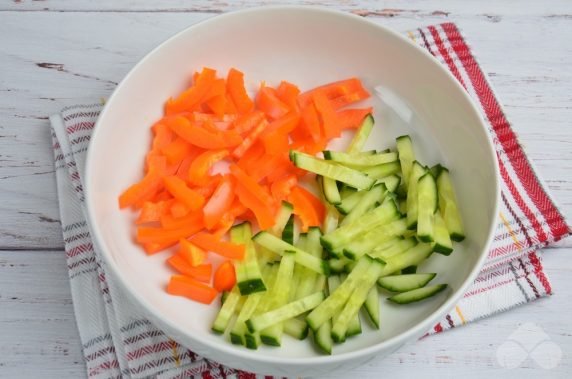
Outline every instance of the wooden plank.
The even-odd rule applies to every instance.
[[[377,16],[392,17],[408,15],[425,16],[435,13],[439,15],[478,14],[493,17],[500,15],[517,16],[543,14],[559,16],[568,13],[572,13],[570,3],[565,0],[551,1],[549,7],[541,2],[533,1],[519,2],[518,7],[512,2],[483,1],[479,2],[460,2],[453,0],[413,0],[405,1],[350,0],[341,1],[335,0],[308,0],[304,1],[294,0],[282,0],[279,4],[292,5],[305,5],[331,7],[356,13]],[[230,1],[210,0],[195,0],[191,2],[183,0],[164,0],[159,3],[152,0],[142,0],[126,2],[120,2],[112,0],[99,0],[95,2],[88,0],[56,0],[28,1],[17,0],[0,5],[0,10],[21,11],[77,11],[110,12],[200,12],[219,13],[242,9],[249,7],[274,5],[278,2],[267,0],[234,0]]]
[[[0,251],[0,354],[0,377],[80,378],[86,376],[72,306],[64,253],[57,251]],[[411,370],[423,373],[423,377],[436,378],[459,376],[468,370],[475,375],[498,375],[500,367],[496,357],[496,350],[521,323],[532,322],[542,328],[564,353],[559,366],[549,371],[536,371],[540,368],[530,358],[517,368],[510,371],[511,375],[537,375],[541,372],[556,377],[565,377],[572,369],[572,357],[569,353],[572,349],[569,316],[572,312],[572,305],[569,294],[572,289],[572,283],[569,279],[572,275],[571,248],[557,250],[549,249],[544,256],[544,265],[555,289],[554,295],[478,322],[406,345],[383,360],[377,359],[353,371],[352,375],[367,378],[378,378],[380,373],[390,372],[392,378],[411,377]],[[329,378],[342,379],[348,376],[344,373]]]
[[[53,172],[47,116],[69,104],[97,101],[110,93],[116,84],[145,53],[172,34],[196,22],[211,17],[212,13],[126,13],[104,12],[95,16],[90,12],[3,12],[0,35],[13,37],[3,39],[0,54],[0,134],[0,202],[3,216],[0,220],[0,248],[20,249],[41,248],[62,248],[62,243]],[[403,31],[421,25],[454,20],[463,28],[504,104],[507,113],[540,174],[547,182],[566,216],[572,214],[572,178],[570,174],[572,130],[568,125],[572,115],[569,90],[572,86],[572,75],[569,69],[570,52],[557,37],[570,33],[570,19],[565,17],[546,18],[547,12],[534,1],[518,8],[513,15],[505,5],[491,5],[503,17],[491,18],[482,16],[482,6],[458,6],[450,2],[444,3],[459,14],[447,16],[438,12],[428,12],[437,2],[414,2],[425,10],[421,17],[416,13],[401,13],[395,17],[370,17],[377,22]],[[52,4],[83,9],[93,3],[87,1],[73,2],[46,1],[44,6]],[[347,6],[369,7],[370,2],[349,2]],[[23,7],[37,7],[36,2],[22,2]],[[561,2],[555,2],[554,12],[560,11]],[[101,5],[102,9],[116,3],[109,1]],[[537,46],[542,46],[542,54],[538,53]],[[397,9],[399,3],[388,3]]]

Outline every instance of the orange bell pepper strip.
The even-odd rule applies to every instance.
[[[308,191],[299,186],[295,186],[291,191],[288,197],[288,201],[292,204],[294,208],[293,213],[297,214],[302,222],[302,231],[306,232],[310,226],[320,226],[325,214],[325,209],[320,200]]]
[[[313,100],[315,108],[321,119],[322,133],[325,139],[330,140],[330,139],[340,137],[341,133],[341,129],[339,124],[337,115],[336,111],[326,96],[323,92],[318,91],[313,94]]]
[[[220,239],[231,229],[235,222],[236,218],[232,213],[228,212],[226,212],[226,213],[222,215],[219,221],[216,225],[212,232],[213,235]]]
[[[177,176],[168,176],[163,178],[163,181],[166,189],[172,194],[174,198],[181,202],[188,207],[190,211],[194,211],[202,207],[205,202],[205,198],[200,194],[194,190],[190,189],[184,181]]]
[[[160,227],[139,227],[137,230],[137,234],[136,238],[137,242],[142,244],[149,243],[153,243],[166,244],[170,242],[176,242],[183,238],[187,238],[195,234],[204,228],[204,226],[201,222],[192,224],[188,222],[186,225],[179,228],[172,229],[168,229]]]
[[[372,113],[372,107],[367,108],[357,109],[348,109],[342,110],[337,112],[337,116],[341,129],[354,129],[360,127],[364,119],[367,115]]]
[[[276,168],[284,164],[284,162],[289,161],[287,154],[279,154],[272,156],[268,157],[264,160],[259,162],[259,163],[249,174],[255,181],[259,182],[265,178],[273,172]]]
[[[169,120],[169,126],[173,132],[191,144],[206,149],[220,149],[235,146],[241,143],[242,139],[239,134],[231,130],[232,131],[221,132],[215,133],[208,131],[185,118],[180,116],[176,116]]]
[[[234,193],[234,186],[229,176],[224,176],[222,180],[211,197],[203,208],[204,222],[207,229],[210,230],[216,225],[224,214],[228,211],[232,204],[235,196]]]
[[[180,162],[193,150],[194,146],[191,145],[182,138],[177,137],[177,138],[167,145],[162,147],[160,151],[166,158],[169,164]]]
[[[179,242],[180,248],[178,252],[178,255],[182,256],[192,267],[196,267],[204,263],[207,257],[207,253],[203,250],[186,239],[180,239]]]
[[[210,99],[205,103],[206,107],[212,111],[215,115],[219,116],[223,116],[225,112],[226,108],[226,96],[223,94],[224,95],[216,96]]]
[[[160,201],[155,203],[147,201],[143,203],[140,213],[135,223],[138,225],[153,222],[159,222],[161,216],[167,212],[172,204],[172,201],[167,200],[165,201]]]
[[[236,106],[229,93],[228,92],[225,96],[225,109],[224,113],[227,115],[231,114],[234,115],[239,113],[239,112]]]
[[[236,179],[238,185],[239,183],[241,188],[242,187],[247,190],[251,193],[264,204],[268,206],[273,206],[274,201],[265,188],[260,185],[252,178],[236,165],[233,164],[229,167],[231,175]],[[245,203],[244,205],[248,207]]]
[[[214,274],[213,285],[216,290],[220,292],[225,291],[229,291],[233,288],[236,283],[236,275],[234,266],[231,261],[227,260],[220,265],[216,270]]]
[[[263,132],[263,136],[269,134],[278,133],[282,133],[287,134],[293,131],[298,125],[300,120],[300,115],[297,113],[291,112],[271,122],[268,126]]]
[[[354,92],[337,97],[331,100],[332,105],[335,109],[339,109],[346,106],[359,101],[364,100],[370,97],[370,94],[362,87]]]
[[[176,242],[168,241],[170,242],[164,243],[145,243],[143,244],[143,248],[145,251],[147,255],[152,255],[156,253],[160,252],[176,244]]]
[[[299,95],[298,100],[298,104],[303,108],[309,104],[312,100],[312,97],[315,92],[323,92],[330,101],[346,95],[354,93],[367,93],[363,87],[360,80],[356,78],[350,78],[344,80],[328,83],[324,85],[316,87]]]
[[[261,230],[265,230],[271,227],[275,224],[275,215],[272,209],[249,191],[249,190],[240,183],[237,183],[236,188],[236,194],[241,203],[248,209],[252,211]]]
[[[210,263],[202,264],[195,267],[191,266],[186,260],[183,256],[178,253],[167,259],[167,263],[178,272],[187,276],[189,276],[197,280],[204,282],[210,282],[212,275],[212,264]]]
[[[235,158],[239,158],[243,156],[248,149],[256,142],[259,136],[262,132],[268,125],[268,122],[264,119],[243,139],[242,143],[233,150],[232,154]]]
[[[229,154],[227,150],[207,150],[195,158],[195,159],[191,164],[188,171],[188,178],[189,182],[195,185],[204,185],[208,182],[209,178],[209,171],[213,165],[223,159]]]
[[[168,284],[166,289],[167,293],[177,296],[182,296],[201,303],[207,304],[211,304],[216,297],[218,293],[215,289],[205,284],[183,275],[173,275]]]
[[[180,178],[183,180],[187,180],[190,167],[192,163],[195,159],[197,157],[202,153],[205,151],[203,149],[195,148],[189,154],[189,155],[184,158],[179,165],[179,166],[175,174]]]
[[[272,196],[276,199],[280,201],[287,199],[293,187],[297,185],[298,181],[297,177],[294,175],[289,175],[274,182],[271,186],[271,190]]]
[[[238,112],[242,114],[250,112],[253,109],[254,105],[253,101],[251,100],[246,91],[244,83],[244,77],[243,73],[233,68],[231,68],[228,73],[227,78],[226,84],[227,92],[232,100],[234,105],[238,111]]]
[[[195,85],[186,90],[175,99],[169,99],[165,106],[165,115],[171,115],[186,111],[191,111],[198,107],[198,106],[212,86],[216,78],[216,71],[209,68],[204,68],[195,81]]]
[[[153,132],[154,136],[153,137],[151,151],[159,151],[171,142],[173,137],[173,133],[167,125],[163,120],[161,120],[153,126]]]
[[[206,251],[210,251],[217,254],[229,259],[233,259],[242,260],[244,257],[245,249],[244,245],[235,244],[230,242],[222,241],[217,237],[211,234],[205,232],[201,232],[196,234],[191,238],[191,242]]]
[[[226,92],[226,84],[224,79],[214,79],[211,84],[210,88],[209,89],[204,96],[202,100],[202,101],[207,102],[212,99],[220,96],[224,96]]]
[[[283,155],[288,153],[290,149],[290,143],[288,135],[284,133],[275,132],[270,134],[264,135],[261,139],[262,143],[267,154],[273,156],[279,155]]]
[[[282,81],[278,87],[276,91],[278,98],[289,107],[291,111],[297,112],[299,108],[297,102],[298,96],[300,93],[300,89],[295,85],[286,81]]]
[[[269,118],[273,119],[277,119],[283,116],[289,112],[290,108],[277,97],[276,90],[270,87],[261,87],[256,97],[256,107],[265,113]]]
[[[188,207],[184,204],[179,201],[175,200],[172,204],[170,208],[170,212],[173,217],[176,218],[180,218],[186,216],[189,212],[190,211]]]
[[[119,205],[120,209],[132,206],[138,203],[143,204],[143,202],[151,198],[163,188],[163,182],[161,174],[151,170],[142,180],[132,185],[119,196]]]
[[[302,126],[306,129],[307,133],[314,141],[320,141],[323,137],[320,126],[320,121],[318,113],[313,103],[312,102],[302,110]]]
[[[240,116],[234,121],[233,125],[233,129],[240,134],[246,133],[254,128],[260,124],[264,120],[265,116],[263,112],[259,111],[253,111],[253,112]]]
[[[257,142],[248,149],[243,155],[236,163],[240,168],[247,172],[249,172],[252,166],[254,166],[263,156],[265,151],[263,146],[261,143]]]
[[[160,219],[161,227],[165,229],[178,229],[183,228],[188,225],[196,225],[199,230],[204,227],[203,218],[202,212],[192,212],[185,216],[180,218],[176,218],[171,215],[167,214],[162,215]]]

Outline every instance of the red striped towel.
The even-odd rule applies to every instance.
[[[64,109],[61,113],[51,117],[53,142],[60,208],[67,260],[75,311],[89,378],[134,377],[184,378],[188,377],[217,378],[222,377],[255,378],[256,375],[234,370],[205,359],[176,343],[146,320],[106,275],[105,263],[94,249],[85,219],[82,182],[85,157],[93,127],[101,109],[99,105],[77,105]],[[497,232],[483,270],[463,298],[445,319],[434,327],[429,333],[439,332],[496,313],[550,294],[553,290],[541,264],[539,249],[569,235],[571,231],[530,164],[488,81],[456,26],[450,23],[420,29],[407,33],[410,38],[437,58],[462,84],[479,107],[487,123],[496,148],[502,179],[502,193]]]

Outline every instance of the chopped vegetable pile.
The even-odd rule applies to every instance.
[[[449,171],[439,164],[429,168],[417,162],[410,136],[397,137],[395,150],[363,150],[374,124],[371,108],[347,108],[370,96],[358,78],[352,78],[328,84],[303,92],[296,85],[283,81],[275,88],[262,84],[253,99],[247,93],[242,72],[231,68],[225,79],[217,77],[215,70],[206,68],[193,76],[193,84],[177,97],[166,102],[164,117],[152,126],[153,140],[146,158],[143,178],[120,195],[118,206],[138,211],[136,240],[149,255],[175,247],[166,263],[174,270],[166,289],[168,293],[209,304],[222,292],[222,305],[212,326],[214,332],[227,335],[232,343],[255,349],[261,345],[280,346],[284,333],[301,340],[311,334],[316,347],[323,353],[331,354],[334,345],[362,332],[359,310],[363,308],[373,328],[380,328],[380,293],[389,293],[388,302],[400,305],[425,300],[445,290],[448,284],[427,285],[436,277],[437,273],[417,273],[417,268],[435,252],[448,256],[453,250],[453,241],[464,240],[464,231]],[[325,150],[329,142],[348,129],[357,130],[346,151]],[[224,257],[214,270],[211,254]]]

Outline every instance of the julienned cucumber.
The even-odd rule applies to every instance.
[[[252,238],[255,242],[279,255],[283,255],[285,251],[291,251],[295,253],[294,258],[297,263],[314,271],[320,274],[329,275],[329,267],[327,262],[304,251],[299,249],[288,243],[274,236],[267,232],[261,231]]]
[[[398,304],[407,304],[424,300],[433,296],[443,291],[447,288],[447,284],[439,284],[437,285],[429,286],[405,292],[400,293],[396,295],[389,297],[388,300]]]
[[[396,139],[397,150],[399,155],[399,159],[401,166],[403,181],[405,189],[406,191],[409,183],[409,179],[412,168],[413,163],[415,159],[412,142],[410,136],[406,135],[405,136],[401,136]]]
[[[436,273],[421,273],[417,274],[412,274],[389,276],[383,277],[378,280],[379,286],[390,291],[395,292],[404,292],[409,291],[423,287],[433,279],[436,275]]]
[[[354,136],[347,150],[348,153],[359,153],[363,148],[373,128],[374,124],[374,117],[370,114],[364,118],[360,127]]]
[[[465,238],[465,234],[462,221],[460,215],[454,190],[452,184],[449,172],[447,169],[443,168],[440,172],[437,180],[437,184],[439,195],[439,204],[440,210],[452,240],[460,242]]]
[[[314,157],[307,154],[295,151],[290,151],[290,160],[298,167],[322,176],[330,178],[346,184],[357,189],[368,190],[375,184],[375,180],[367,175],[357,170],[342,166],[335,163]]]
[[[365,233],[375,227],[386,224],[400,217],[400,214],[394,201],[387,196],[381,205],[369,211],[359,218],[350,223],[340,227],[334,231],[325,235],[321,238],[321,242],[324,247],[331,252],[339,249],[360,235]]]
[[[419,239],[424,242],[433,242],[435,238],[434,237],[435,232],[434,223],[434,214],[437,209],[437,188],[434,177],[428,172],[420,178],[417,185],[418,197],[418,211],[417,234]]]
[[[369,155],[353,155],[348,153],[331,151],[327,150],[323,152],[325,160],[330,160],[349,167],[359,169],[363,167],[369,167],[397,161],[398,158],[397,153],[393,152]]]
[[[418,219],[418,193],[417,189],[418,185],[418,180],[425,174],[426,170],[419,162],[415,161],[412,166],[411,170],[408,184],[406,205],[407,217],[407,224],[409,229],[415,229],[417,225]]]

